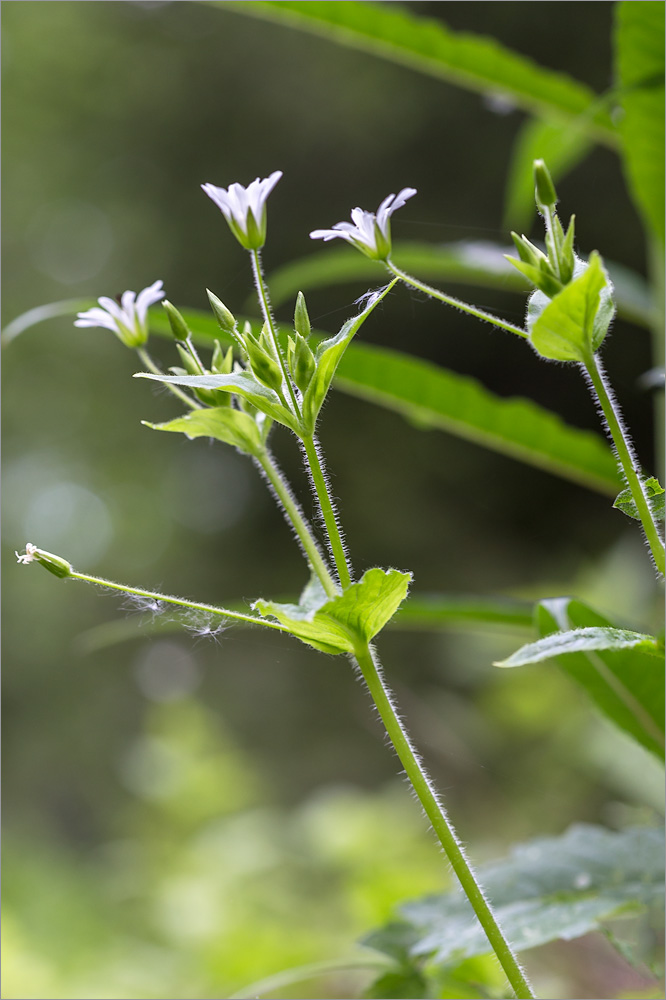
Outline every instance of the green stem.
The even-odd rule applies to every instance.
[[[276,325],[272,314],[267,286],[263,274],[259,249],[250,251],[255,283],[262,312],[265,321],[270,331],[276,355],[282,370],[283,378],[286,383],[290,396],[294,412],[300,420],[301,414],[299,404],[287,369],[285,360],[280,347]]]
[[[524,329],[507,322],[494,315],[447,294],[413,277],[400,269],[388,259],[386,265],[390,272],[405,283],[442,302],[480,319],[488,322],[499,328],[527,338],[528,334]]]
[[[381,667],[371,647],[367,644],[359,644],[355,650],[355,658],[396,752],[427,816],[462,887],[479,920],[517,998],[529,1000],[535,996],[510,946],[503,933],[465,854],[461,844],[399,717],[394,706],[391,693],[382,675]]]
[[[645,488],[642,474],[627,431],[606,380],[598,355],[592,354],[582,364],[588,376],[594,395],[597,399],[606,421],[608,431],[637,511],[658,572],[663,575],[665,570],[665,555],[664,546]]]
[[[267,448],[264,452],[257,454],[256,460],[268,480],[284,510],[299,540],[311,567],[317,575],[327,595],[332,598],[338,595],[338,590],[325,563],[317,543],[288,484]]]
[[[318,447],[313,436],[301,438],[310,472],[327,532],[331,551],[342,589],[346,589],[351,583],[351,575],[342,535],[329,493]]]
[[[191,409],[203,408],[204,405],[193,399],[175,385],[171,383],[164,383],[172,393],[187,405]],[[164,374],[159,367],[152,359],[145,349],[141,348],[137,348],[137,353],[141,361],[148,370],[152,373],[160,376]]]
[[[165,602],[191,610],[212,614],[239,621],[263,626],[284,632],[289,632],[289,630],[273,622],[210,605],[191,601],[186,599],[163,594],[121,584],[102,578],[78,572],[72,569],[68,577],[132,595],[153,600],[158,603]]]

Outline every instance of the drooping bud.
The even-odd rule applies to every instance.
[[[60,578],[65,578],[71,576],[73,572],[73,568],[69,562],[63,558],[57,555],[41,549],[31,543],[27,543],[25,553],[22,554],[16,553],[18,562],[23,564],[27,564],[36,561],[51,573]]]
[[[299,291],[296,302],[294,314],[294,328],[298,334],[306,340],[311,336],[311,325],[304,295]]]
[[[552,208],[556,205],[558,200],[556,191],[549,171],[543,159],[538,159],[533,162],[535,189],[535,195],[538,205],[547,208]]]
[[[216,295],[207,289],[207,295],[213,312],[222,330],[229,334],[233,334],[236,326],[236,319],[230,311]]]
[[[182,315],[179,311],[172,303],[165,299],[162,301],[162,305],[166,312],[168,318],[172,333],[176,341],[186,342],[190,335],[190,331]]]

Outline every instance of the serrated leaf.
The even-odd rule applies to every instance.
[[[315,355],[315,370],[302,400],[302,412],[304,424],[309,433],[314,433],[317,418],[329,389],[336,370],[351,341],[370,314],[399,280],[395,279],[386,286],[371,295],[364,309],[356,316],[347,321],[336,336],[325,340],[317,347]]]
[[[648,750],[663,759],[664,754],[664,674],[663,661],[638,644],[635,648],[597,649],[593,651],[570,653],[557,659],[558,666],[583,688],[601,712]],[[613,627],[610,622],[582,602],[565,597],[542,601],[538,606],[536,620],[539,633],[544,637],[556,632],[577,629]]]
[[[569,940],[598,929],[603,921],[634,912],[663,899],[664,859],[664,830],[640,827],[614,832],[596,826],[580,824],[570,828],[563,836],[537,839],[516,847],[506,860],[482,866],[477,873],[494,908],[499,923],[514,949],[519,952],[559,939]],[[411,957],[428,956],[431,962],[445,966],[472,956],[489,953],[491,947],[466,897],[457,891],[409,902],[400,908],[406,946]],[[383,929],[364,938],[362,944],[383,951]],[[392,934],[395,943],[398,932],[394,923]]]
[[[240,372],[227,375],[158,375],[150,373],[137,373],[134,377],[150,379],[158,382],[181,385],[195,388],[214,389],[221,389],[242,397],[273,419],[297,432],[298,424],[292,413],[283,406],[275,391],[262,385],[249,374]]]
[[[299,605],[285,604],[260,600],[252,606],[264,616],[271,616],[291,631],[295,637],[321,651],[332,654],[353,653],[357,645],[369,642],[389,621],[405,597],[412,577],[410,573],[374,568],[367,571],[359,582],[351,585],[340,596],[330,599],[317,595],[309,585]]]
[[[184,433],[189,438],[206,437],[215,439],[231,445],[248,454],[255,455],[263,449],[261,433],[254,419],[244,412],[227,407],[216,407],[194,410],[185,415],[167,422],[155,424],[143,420],[144,425],[156,430]]]
[[[611,496],[616,496],[620,485],[616,462],[608,445],[599,435],[568,426],[559,416],[526,399],[499,397],[486,389],[475,379],[449,371],[434,364],[388,349],[355,344],[348,351],[338,368],[335,386],[343,391],[400,413],[421,429],[437,428]]]
[[[504,217],[504,225],[510,229],[528,231],[535,213],[533,160],[542,159],[546,163],[553,181],[557,181],[584,159],[593,146],[591,139],[586,135],[584,125],[585,117],[583,113],[579,126],[575,121],[564,124],[556,121],[527,119],[514,141],[506,187]]]
[[[625,0],[616,5],[615,48],[615,64],[622,115],[619,125],[623,151],[623,164],[629,188],[647,229],[664,245],[664,236],[664,3],[650,0]]]
[[[550,301],[535,319],[533,299],[531,303],[532,311],[528,315],[528,326],[531,343],[541,356],[552,360],[581,362],[597,349],[604,337],[613,314],[613,306],[608,295],[602,303],[599,294],[608,287],[608,279],[602,266],[600,256],[593,251],[587,267],[558,293]]]
[[[535,642],[525,645],[503,661],[495,661],[495,666],[506,668],[522,666],[539,662],[563,655],[603,650],[618,650],[639,648],[656,656],[660,655],[659,642],[654,636],[611,627],[596,627],[592,626],[553,633]]]
[[[664,520],[665,514],[665,491],[656,478],[652,477],[646,480],[644,484],[651,511],[657,520]],[[637,520],[641,519],[629,488],[625,488],[616,498],[613,507],[618,509],[628,516]]]
[[[564,74],[540,67],[528,58],[513,52],[494,39],[480,35],[452,31],[440,21],[429,19],[392,5],[382,6],[357,0],[318,0],[317,4],[304,0],[255,0],[251,3],[228,0],[208,0],[216,7],[282,23],[379,56],[478,92],[502,96],[537,115],[558,116],[566,121],[584,114],[597,96],[586,86]],[[586,131],[600,141],[615,146],[615,130],[607,111],[599,106],[586,120]]]

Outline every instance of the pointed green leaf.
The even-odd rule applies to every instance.
[[[165,383],[205,389],[221,389],[240,396],[273,419],[297,432],[298,424],[294,416],[283,406],[274,390],[264,386],[247,373],[240,372],[227,375],[161,375],[149,373],[137,373],[134,377],[145,378]]]
[[[495,662],[494,666],[510,668],[532,664],[567,654],[605,650],[618,650],[638,648],[655,656],[660,656],[659,642],[654,636],[611,627],[592,626],[553,633],[535,642],[523,646],[505,660]]]
[[[620,485],[616,462],[608,445],[595,433],[570,427],[557,415],[526,399],[498,397],[473,379],[441,368],[434,364],[388,349],[381,349],[357,343],[351,346],[338,368],[335,384],[341,390],[399,412],[420,428],[437,428],[611,496],[616,496]]]
[[[629,187],[646,227],[664,245],[664,84],[665,63],[664,56],[664,3],[651,0],[624,0],[616,5],[615,58],[622,115],[618,126],[622,142],[624,167]]]
[[[571,652],[556,659],[559,667],[584,689],[600,711],[647,749],[661,758],[664,754],[664,671],[662,659],[654,656],[654,650],[639,643],[634,648],[598,648],[584,652]],[[568,632],[573,629],[606,629],[612,626],[610,622],[581,602],[566,597],[542,601],[537,610],[537,625],[539,633],[544,637],[556,632]]]
[[[252,606],[263,615],[274,617],[305,643],[330,654],[353,653],[359,643],[367,643],[386,625],[406,596],[411,577],[410,573],[374,568],[367,571],[359,582],[351,585],[339,596],[329,600],[317,587],[310,584],[302,596],[300,605],[284,604],[260,600]]]
[[[656,478],[652,477],[646,480],[644,484],[650,507],[655,517],[660,520],[664,520],[665,514],[665,493],[664,489]],[[637,520],[641,519],[629,488],[625,488],[616,498],[613,507],[618,509],[628,516]]]
[[[588,266],[553,298],[536,319],[528,319],[531,343],[540,355],[548,359],[563,361],[583,361],[597,349],[604,337],[613,314],[613,307],[609,293],[600,303],[600,292],[609,289],[609,280],[603,268],[599,254],[592,252]]]
[[[380,5],[359,0],[318,0],[317,4],[304,0],[255,0],[251,3],[233,0],[210,0],[213,5],[228,10],[285,24],[379,56],[478,92],[502,96],[534,114],[560,117],[566,121],[586,113],[597,96],[586,86],[564,74],[540,67],[528,58],[513,52],[494,39],[469,33],[454,32],[441,22],[423,17],[394,5]],[[613,146],[615,142],[615,130],[607,111],[597,106],[586,121],[586,130],[598,140]]]
[[[664,830],[639,826],[616,832],[584,824],[573,826],[562,836],[536,839],[514,848],[508,859],[481,866],[478,873],[501,927],[516,951],[523,951],[559,939],[570,940],[598,929],[604,921],[639,911],[663,900],[664,858]],[[392,937],[397,942],[402,927],[404,943],[412,957],[427,956],[430,964],[445,966],[492,950],[467,898],[458,890],[409,902],[400,908],[402,924],[393,924]],[[385,928],[364,937],[363,945],[385,951]]]
[[[179,432],[191,439],[202,437],[213,438],[233,446],[246,453],[254,455],[258,454],[263,448],[260,430],[254,419],[244,412],[227,407],[210,408],[194,410],[176,419],[160,424],[155,424],[143,421],[146,426],[156,430]]]
[[[522,632],[533,627],[533,606],[530,602],[502,597],[469,596],[429,594],[425,595],[411,595],[397,612],[390,625],[391,629],[410,630],[435,630],[445,628],[469,628],[475,630],[482,628],[500,631]]]
[[[336,336],[320,343],[316,351],[314,373],[304,394],[302,404],[303,423],[310,434],[314,432],[317,418],[329,389],[336,370],[351,341],[370,314],[399,280],[395,279],[386,286],[371,295],[365,307],[359,315],[347,321]]]

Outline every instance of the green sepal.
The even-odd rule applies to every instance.
[[[386,286],[371,296],[368,303],[359,315],[347,321],[336,336],[320,343],[315,354],[315,370],[303,398],[302,411],[303,429],[306,435],[311,436],[314,432],[318,415],[328,392],[337,367],[347,347],[362,325],[378,304],[399,280],[395,279]]]
[[[559,260],[560,268],[560,276],[563,283],[568,284],[574,275],[576,260],[573,247],[575,234],[575,217],[573,214],[570,219],[569,225],[561,247]]]
[[[518,260],[506,254],[505,258],[533,284],[538,289],[550,299],[557,295],[562,289],[562,283],[548,270],[544,270],[542,266],[537,266],[522,260]]]
[[[536,315],[535,309],[528,309],[528,326],[532,346],[541,356],[551,360],[585,362],[599,347],[605,336],[615,311],[611,293],[612,287],[598,254],[594,251],[583,271],[568,284]]]
[[[214,343],[214,348],[211,363],[211,372],[215,374],[231,374],[233,367],[233,347],[229,347],[225,352],[217,338]]]
[[[213,438],[237,448],[244,453],[257,456],[263,449],[262,434],[254,419],[244,412],[227,406],[195,410],[165,423],[157,424],[141,421],[146,426],[156,430],[184,433],[190,440],[200,437]]]
[[[664,520],[665,514],[665,493],[664,489],[656,478],[652,477],[643,482],[649,506],[655,518],[659,520]],[[640,521],[641,519],[629,488],[625,488],[617,497],[612,506],[632,518]]]
[[[240,396],[255,408],[274,420],[288,427],[299,435],[301,429],[294,415],[284,406],[275,392],[258,381],[248,372],[239,371],[228,375],[170,376],[147,373],[136,373],[134,377],[146,378],[161,382],[182,385],[197,389],[219,389]]]
[[[280,365],[266,348],[266,339],[262,330],[260,342],[248,334],[245,338],[245,348],[251,368],[255,376],[263,385],[272,390],[277,390],[281,389],[283,378]]]
[[[183,364],[184,370],[189,374],[198,375],[203,373],[200,366],[185,345],[179,341],[176,345],[179,355]]]
[[[291,368],[295,383],[302,392],[305,392],[310,383],[316,367],[315,357],[310,347],[302,335],[297,332],[292,354],[292,363]]]
[[[265,617],[272,616],[291,631],[294,636],[306,644],[329,654],[353,653],[357,646],[367,644],[391,619],[406,596],[412,574],[374,568],[367,571],[359,582],[352,584],[339,596],[332,598],[327,597],[318,581],[311,581],[302,594],[298,605],[259,600],[252,607]]]

